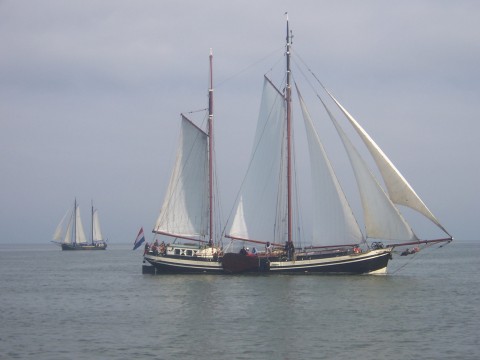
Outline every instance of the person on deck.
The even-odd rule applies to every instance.
[[[267,256],[272,254],[272,246],[270,242],[267,242],[265,246],[265,252]]]

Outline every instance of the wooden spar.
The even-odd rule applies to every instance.
[[[185,236],[159,231],[153,230],[152,232],[156,234],[163,235],[171,237],[179,238],[181,239],[190,240],[198,242],[207,243],[208,241],[203,240]]]
[[[286,13],[287,18],[286,51],[286,72],[287,70],[286,79],[287,77],[285,100],[286,98],[287,114],[287,201],[288,235],[288,242],[292,243],[292,231],[293,233],[292,224],[292,170],[291,147],[291,76],[290,64],[291,40],[292,39],[289,30],[288,13]]]
[[[263,241],[250,239],[238,237],[236,237],[229,235],[225,235],[226,238],[229,238],[233,240],[243,241],[260,244],[266,244],[267,242],[268,241]],[[282,244],[270,242],[271,245],[276,246],[282,247],[285,245],[283,244]]]
[[[402,246],[415,245],[431,243],[449,242],[453,241],[453,238],[451,236],[450,238],[446,238],[430,240],[421,240],[410,242],[403,243],[399,243],[388,245],[388,246],[393,248],[395,247]]]
[[[319,249],[336,248],[353,247],[360,245],[358,244],[344,244],[342,245],[335,245],[317,246],[310,246],[304,248],[306,249]]]
[[[212,49],[210,49],[209,61],[210,65],[210,75],[209,98],[209,108],[208,128],[209,150],[208,158],[209,166],[209,246],[213,246],[213,56]]]

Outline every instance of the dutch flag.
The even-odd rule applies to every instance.
[[[142,227],[139,232],[134,243],[134,245],[133,250],[134,250],[141,246],[141,245],[145,240],[143,229],[143,227]]]

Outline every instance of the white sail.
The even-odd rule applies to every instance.
[[[65,237],[63,241],[63,243],[67,244],[71,244],[72,242],[72,233],[73,229],[72,228],[74,219],[73,218],[73,213],[72,213],[65,233]]]
[[[79,206],[78,205],[76,211],[76,215],[75,232],[76,230],[75,238],[75,242],[78,244],[83,244],[87,243],[87,239],[84,230],[81,219]]]
[[[207,236],[209,222],[208,195],[208,135],[182,115],[181,131],[176,160],[162,208],[154,229],[154,232],[187,237]]]
[[[332,99],[346,116],[363,141],[374,159],[380,171],[390,198],[393,203],[409,207],[419,212],[428,218],[446,233],[450,235],[427,207],[407,181],[381,149],[369,135],[353,117],[337,100],[334,96],[327,91]]]
[[[95,242],[103,241],[103,238],[100,226],[98,211],[99,210],[95,210],[93,211],[92,222],[92,226],[93,232],[92,237],[93,235],[92,241]]]
[[[56,228],[53,236],[53,240],[58,242],[62,241],[62,238],[65,233],[65,223],[66,219],[69,214],[69,211],[67,211]]]
[[[336,176],[322,144],[312,122],[311,118],[301,95],[297,87],[298,95],[300,102],[306,130],[309,149],[313,193],[312,191],[313,213],[313,239],[315,244],[319,243],[320,245],[351,244],[362,242],[363,236],[356,220]]]
[[[355,148],[329,110],[326,108],[329,115],[344,145],[355,173],[363,207],[367,237],[380,239],[393,240],[417,240],[417,238],[408,224],[398,210],[385,193],[369,169],[367,165]]]
[[[247,173],[241,188],[234,217],[229,230],[229,236],[246,239],[260,239],[264,241],[274,241],[275,225],[278,220],[276,213],[279,177],[282,170],[281,166],[285,135],[285,100],[282,94],[265,77],[262,99],[253,147]],[[283,234],[285,231],[277,231],[276,234]]]

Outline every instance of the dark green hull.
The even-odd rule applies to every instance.
[[[70,250],[106,250],[107,245],[106,244],[98,245],[79,245],[65,244],[61,244],[62,250],[72,251]]]

